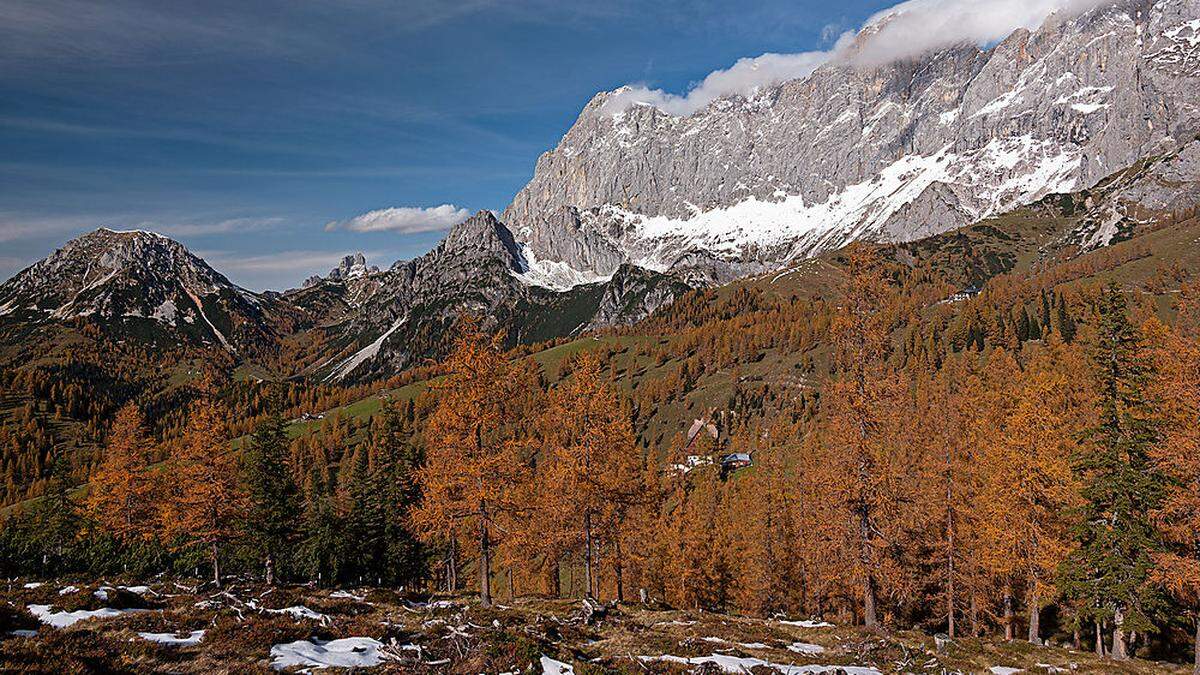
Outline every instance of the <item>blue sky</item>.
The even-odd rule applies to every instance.
[[[237,282],[254,289],[293,287],[309,274],[327,271],[339,256],[361,249],[379,266],[426,252],[445,232],[327,230],[324,224],[384,208],[454,205],[455,210],[502,209],[529,178],[539,154],[553,147],[594,92],[636,82],[677,92],[745,56],[827,49],[837,36],[893,2],[857,0],[835,3],[813,0],[612,2],[364,0],[296,1],[0,0],[0,278],[7,278],[73,236],[100,226],[154,229],[179,239]]]

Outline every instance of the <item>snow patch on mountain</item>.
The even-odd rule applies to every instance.
[[[922,1],[876,17],[846,49],[846,59],[835,59],[796,79],[734,90],[683,116],[623,89],[596,94],[555,149],[539,157],[534,177],[506,209],[502,218],[546,275],[526,275],[527,280],[559,289],[630,263],[656,270],[693,270],[715,280],[776,271],[798,257],[817,254],[856,239],[906,241],[943,232],[1052,194],[1085,188],[1144,157],[1177,149],[1200,129],[1200,109],[1192,92],[1200,85],[1200,6],[1196,0],[1146,0],[1122,3],[1064,0],[1063,11],[1051,12],[1057,0],[1026,4],[1015,13],[1001,0],[950,7],[961,22],[936,24],[936,49],[928,50],[931,33],[916,17],[937,15],[943,0]],[[904,58],[879,58],[878,46],[885,37],[902,48],[924,45]],[[969,40],[941,42],[944,30],[967,29]]]
[[[566,291],[580,285],[606,282],[612,280],[612,275],[603,275],[590,271],[578,271],[565,262],[538,259],[529,245],[522,244],[519,248],[521,254],[518,263],[518,268],[512,271],[512,276],[530,286],[538,286],[559,292]]]
[[[397,330],[407,322],[407,315],[398,320],[385,332],[369,345],[360,350],[333,369],[326,380],[338,380],[347,376],[364,363],[378,354],[385,341]]]
[[[601,208],[598,215],[628,233],[621,244],[637,265],[657,271],[669,270],[680,250],[701,249],[732,260],[750,251],[773,247],[792,247],[786,261],[811,254],[816,247],[839,247],[865,237],[888,238],[887,224],[906,206],[914,202],[934,184],[994,186],[980,191],[976,200],[961,205],[975,220],[1057,192],[1066,192],[1075,188],[1081,154],[1076,150],[1027,135],[991,141],[979,150],[955,154],[948,145],[932,155],[907,155],[886,166],[870,179],[848,186],[820,203],[808,203],[803,196],[779,190],[766,199],[752,196],[734,205],[705,211],[695,208],[692,217],[646,216],[611,204]],[[541,276],[526,273],[527,281],[558,288],[597,279],[596,274],[577,270],[561,262],[539,261]],[[527,246],[523,248],[530,259],[537,260]]]
[[[227,349],[232,352],[236,351],[223,334],[208,317],[204,311],[202,301],[194,292],[189,289],[185,289],[185,291],[196,307],[199,314],[222,345]]]

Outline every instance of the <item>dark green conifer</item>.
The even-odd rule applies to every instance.
[[[1146,392],[1149,370],[1140,335],[1127,316],[1125,299],[1118,288],[1111,286],[1104,292],[1099,305],[1098,334],[1092,352],[1093,371],[1099,397],[1099,413],[1096,425],[1088,430],[1074,463],[1083,480],[1083,504],[1073,531],[1078,547],[1062,566],[1062,588],[1094,622],[1113,626],[1113,657],[1128,657],[1128,633],[1154,630],[1154,616],[1162,601],[1151,582],[1152,556],[1159,546],[1150,517],[1161,495],[1161,483],[1148,454],[1157,436]]]
[[[247,534],[253,548],[263,562],[267,584],[274,583],[280,573],[280,562],[285,560],[297,538],[297,519],[300,513],[299,490],[291,473],[285,423],[281,415],[276,412],[257,425],[243,459],[243,470],[248,490],[250,505],[247,521]]]

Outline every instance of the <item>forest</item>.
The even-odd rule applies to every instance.
[[[868,246],[847,255],[845,288],[838,298],[768,300],[746,291],[719,298],[704,290],[660,312],[639,328],[670,336],[647,360],[672,366],[669,376],[621,388],[608,350],[579,351],[566,358],[553,378],[465,316],[443,360],[422,370],[429,388],[414,399],[390,402],[360,428],[333,418],[313,434],[290,437],[287,423],[319,395],[264,381],[252,393],[215,370],[201,380],[185,410],[165,416],[115,392],[87,404],[88,393],[66,385],[54,393],[73,411],[114,407],[111,425],[91,424],[99,443],[86,490],[75,489],[80,468],[47,457],[38,499],[7,513],[0,531],[0,573],[46,578],[75,574],[207,576],[216,588],[238,574],[274,583],[390,586],[416,594],[476,594],[482,607],[519,597],[574,597],[760,616],[806,616],[872,628],[1069,644],[1114,658],[1185,658],[1200,645],[1200,289],[1185,283],[1165,316],[1117,285],[1076,286],[1069,294],[1050,290],[1074,273],[1062,265],[1043,275],[995,279],[977,296],[954,304],[933,302],[947,291],[923,272],[887,264]],[[683,394],[702,373],[734,370],[761,357],[766,348],[800,355],[795,371],[820,385],[732,392],[725,414],[712,417],[719,433],[646,439],[644,421],[658,405]],[[38,444],[39,425],[31,411],[3,434]],[[729,453],[748,453],[753,466],[727,471],[720,460]],[[324,406],[374,390],[368,386],[351,392],[322,392]]]

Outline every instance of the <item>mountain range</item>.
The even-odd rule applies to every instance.
[[[1195,207],[1200,198],[1200,0],[1125,0],[1080,13],[1051,15],[1037,30],[1018,30],[994,45],[959,44],[915,57],[875,64],[862,58],[893,15],[879,18],[811,75],[760,89],[750,96],[727,95],[686,116],[672,115],[622,89],[596,94],[556,147],[539,158],[533,178],[501,213],[482,211],[456,227],[429,253],[382,270],[368,266],[361,255],[348,257],[330,273],[289,291],[256,293],[238,287],[175,241],[150,233],[101,229],[78,238],[0,286],[0,343],[15,345],[37,328],[95,322],[117,339],[137,338],[165,348],[180,344],[209,345],[248,359],[297,334],[311,341],[316,356],[293,373],[321,380],[361,380],[394,373],[434,353],[461,312],[482,316],[488,328],[506,329],[511,344],[533,342],[641,320],[688,290],[789,269],[805,259],[862,240],[896,244],[916,242],[1031,205],[1071,206],[1071,229],[1054,232],[1055,244],[1086,250],[1119,241],[1157,216]]]

